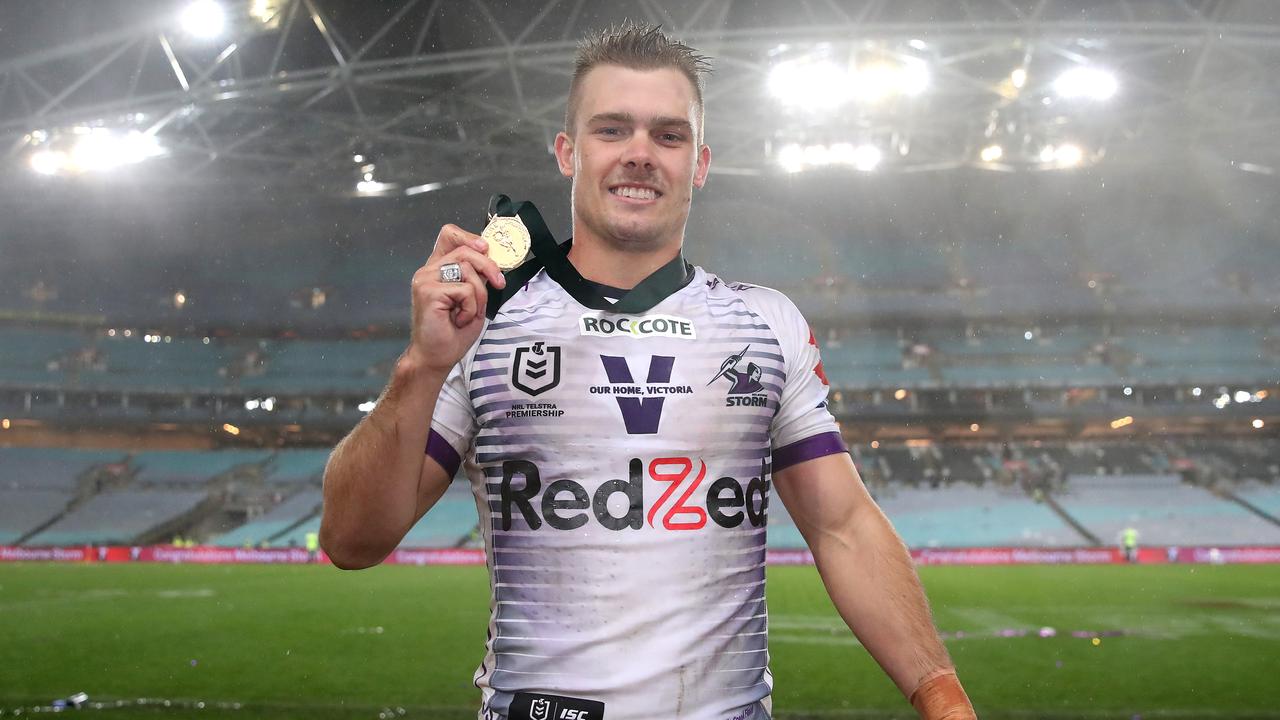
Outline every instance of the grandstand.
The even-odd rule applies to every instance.
[[[682,253],[723,280],[778,288],[808,320],[843,440],[867,488],[919,562],[937,626],[983,718],[1280,718],[1280,687],[1271,680],[1280,634],[1274,565],[1280,557],[1280,89],[1280,3],[1251,0],[967,0],[960,2],[657,0],[381,0],[203,0],[227,22],[179,23],[189,0],[0,3],[0,399],[0,561],[23,561],[3,571],[0,718],[66,710],[78,704],[120,716],[311,718],[475,717],[474,670],[491,600],[481,536],[492,512],[462,475],[405,535],[387,565],[477,564],[340,573],[310,549],[324,512],[324,474],[332,449],[373,409],[411,338],[411,281],[445,222],[479,231],[493,193],[535,202],[558,241],[574,234],[568,186],[549,151],[562,127],[575,40],[623,18],[655,22],[713,57],[704,99],[711,180],[693,196]],[[769,633],[777,718],[902,717],[903,697],[848,634],[813,567],[777,567],[813,560],[773,481],[768,501]],[[1139,535],[1133,566],[1118,548],[1127,529]],[[692,378],[693,402],[725,395]],[[650,354],[640,338],[626,352]]]

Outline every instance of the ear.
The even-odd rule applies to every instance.
[[[711,152],[708,146],[704,144],[699,149],[697,163],[693,180],[694,187],[701,188],[705,185],[709,171],[711,156]]]
[[[562,175],[569,178],[574,177],[574,141],[564,132],[559,132],[555,139],[554,149],[559,169]]]

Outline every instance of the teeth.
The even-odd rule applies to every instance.
[[[627,186],[620,186],[613,190],[614,194],[633,199],[651,200],[656,198],[656,192],[652,189]]]

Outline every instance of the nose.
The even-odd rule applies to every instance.
[[[623,149],[620,161],[625,167],[649,171],[655,169],[652,142],[646,133],[635,133],[627,141]]]

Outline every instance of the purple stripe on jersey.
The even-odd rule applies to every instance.
[[[481,369],[472,371],[470,375],[470,380],[476,380],[493,376],[502,375],[508,372],[508,369],[504,367],[496,367],[494,368]]]
[[[790,466],[812,459],[847,451],[838,432],[829,432],[816,435],[790,444],[778,449],[773,452],[773,472],[776,473]]]
[[[512,354],[505,352],[494,352],[490,353],[478,354],[474,357],[474,361],[478,362],[482,361],[498,359],[508,359]]]
[[[433,429],[430,431],[425,453],[438,462],[451,478],[456,474],[461,463],[461,458],[455,449],[442,436]]]
[[[476,388],[469,391],[469,396],[473,402],[479,398],[488,395],[508,390],[508,386],[502,382]]]

